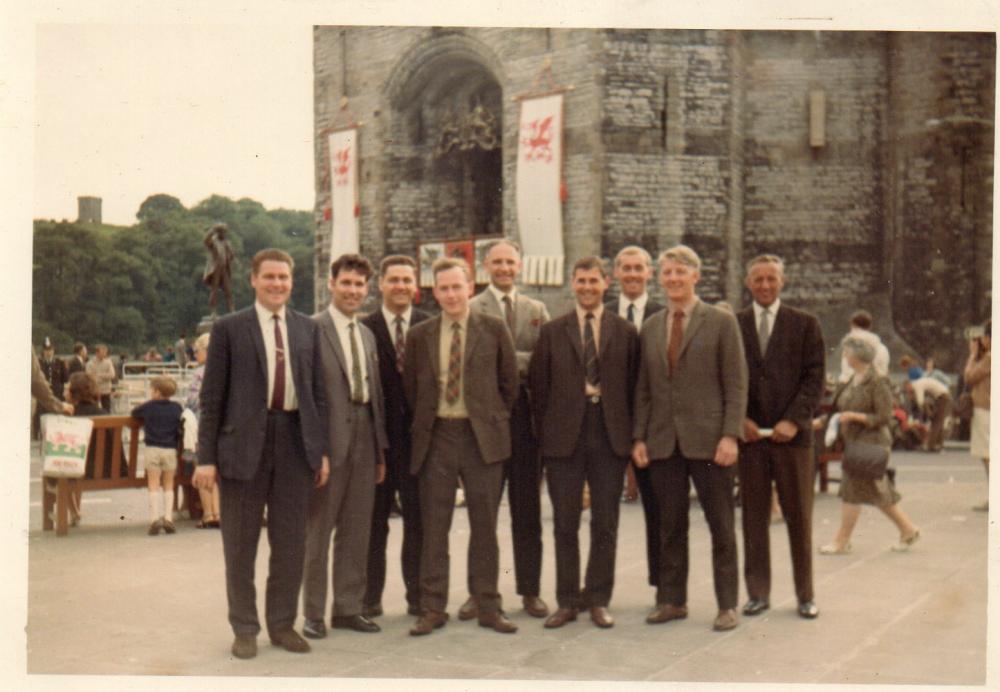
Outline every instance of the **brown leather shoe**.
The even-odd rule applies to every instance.
[[[417,620],[408,633],[412,636],[418,636],[430,634],[435,629],[443,627],[449,618],[448,613],[439,611],[427,610]]]
[[[464,621],[478,617],[479,613],[478,599],[474,596],[470,596],[467,600],[460,608],[458,612],[458,619]]]
[[[570,622],[577,620],[578,609],[574,608],[558,608],[544,623],[544,628],[559,628]]]
[[[538,596],[523,596],[523,607],[526,612],[533,617],[540,618],[547,616],[549,613],[549,609],[546,603]]]
[[[311,649],[310,644],[292,629],[289,629],[277,631],[269,634],[272,645],[284,648],[287,651],[295,653],[308,653]]]
[[[593,623],[599,627],[604,628],[611,628],[614,624],[614,619],[606,607],[600,606],[595,606],[590,608],[590,616]]]
[[[713,624],[713,630],[718,631],[725,631],[734,629],[738,624],[737,615],[735,609],[727,609],[723,610],[720,610]]]
[[[659,604],[647,615],[646,622],[649,624],[656,624],[665,623],[674,620],[687,618],[688,610],[684,605],[679,606],[671,604]]]
[[[256,636],[247,634],[242,635],[237,634],[232,645],[231,650],[232,655],[241,659],[249,659],[254,658],[257,654],[257,649]]]
[[[518,628],[516,624],[509,620],[501,610],[490,613],[480,613],[478,621],[481,627],[491,628],[495,631],[501,633],[515,633]]]

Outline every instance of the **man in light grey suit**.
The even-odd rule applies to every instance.
[[[681,245],[665,250],[659,257],[659,279],[669,306],[646,321],[641,332],[642,354],[636,395],[633,458],[638,468],[648,467],[660,514],[660,561],[656,608],[646,618],[650,625],[687,617],[689,481],[693,481],[711,533],[713,574],[719,612],[712,627],[720,632],[737,626],[738,567],[734,523],[733,474],[748,396],[747,369],[739,327],[733,314],[701,302],[693,290],[700,277],[700,258],[688,247]]]
[[[344,254],[331,264],[329,285],[332,301],[328,309],[315,317],[321,332],[320,354],[329,414],[330,482],[311,493],[308,509],[303,595],[305,620],[303,632],[309,638],[326,637],[324,618],[327,591],[330,538],[335,528],[332,584],[334,591],[331,626],[363,632],[379,632],[379,626],[361,613],[366,585],[366,568],[375,486],[383,481],[385,470],[384,453],[388,445],[385,429],[384,404],[373,332],[357,320],[356,314],[367,295],[372,266],[366,258],[353,254]]]
[[[512,530],[516,586],[526,612],[535,617],[546,617],[549,608],[539,596],[542,553],[540,484],[541,468],[536,437],[534,433],[527,389],[528,366],[542,326],[550,319],[545,304],[520,293],[514,284],[521,268],[520,249],[515,242],[504,239],[490,245],[482,264],[490,276],[490,286],[468,302],[472,314],[486,314],[502,319],[515,342],[520,387],[510,420],[511,456],[504,464],[504,477],[508,484],[508,496]],[[459,611],[459,619],[470,619],[478,615],[476,599],[471,595]],[[470,561],[468,568],[470,595],[476,565]]]

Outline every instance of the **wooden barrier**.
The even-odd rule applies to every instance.
[[[69,508],[72,497],[80,498],[83,492],[98,490],[110,490],[126,488],[143,488],[147,486],[147,478],[138,475],[138,459],[139,433],[143,424],[141,420],[127,416],[92,416],[94,425],[88,454],[86,475],[82,478],[50,478],[42,477],[43,495],[42,507],[44,531],[55,529],[58,536],[67,536],[69,525]],[[185,497],[190,493],[190,480],[183,463],[181,446],[180,442],[177,455],[178,462],[174,486],[175,490],[174,503],[176,510],[178,486],[186,486]],[[123,432],[126,428],[130,430],[128,449],[123,451]],[[55,482],[55,493],[51,492],[48,486],[49,482]],[[54,505],[55,511],[55,522],[51,517]]]

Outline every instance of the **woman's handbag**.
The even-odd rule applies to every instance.
[[[889,451],[884,446],[858,441],[848,441],[845,446],[842,461],[842,468],[849,474],[858,478],[879,479],[885,475],[888,463]]]

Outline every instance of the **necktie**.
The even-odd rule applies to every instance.
[[[769,314],[769,310],[763,309],[758,330],[758,338],[761,356],[765,356],[770,336]]]
[[[594,335],[593,326],[594,314],[589,312],[586,315],[584,330],[584,355],[586,379],[588,383],[595,387],[599,385],[600,379],[597,350]]]
[[[461,384],[462,365],[461,328],[460,324],[456,322],[452,324],[452,337],[449,354],[448,372],[446,386],[446,403],[453,404],[459,399]]]
[[[635,304],[630,302],[627,309],[627,319],[630,323],[635,324]]]
[[[669,375],[673,375],[679,358],[680,350],[683,337],[683,323],[684,313],[680,309],[674,312],[671,328],[668,349]]]
[[[403,332],[403,317],[397,316],[394,321],[395,327],[395,340],[396,362],[396,367],[398,372],[402,373],[405,356],[405,340]]]
[[[503,298],[505,318],[508,328],[512,336],[514,336],[514,316],[512,302],[510,296],[504,296]]]
[[[364,403],[363,388],[363,382],[360,361],[359,349],[356,336],[355,324],[353,320],[348,324],[351,351],[352,367],[351,366],[352,380],[352,403],[359,404]]]
[[[280,325],[280,317],[276,314],[273,315],[274,325],[275,355],[275,364],[274,383],[271,401],[270,408],[279,410],[283,410],[284,406],[285,382],[285,354],[283,340]]]

